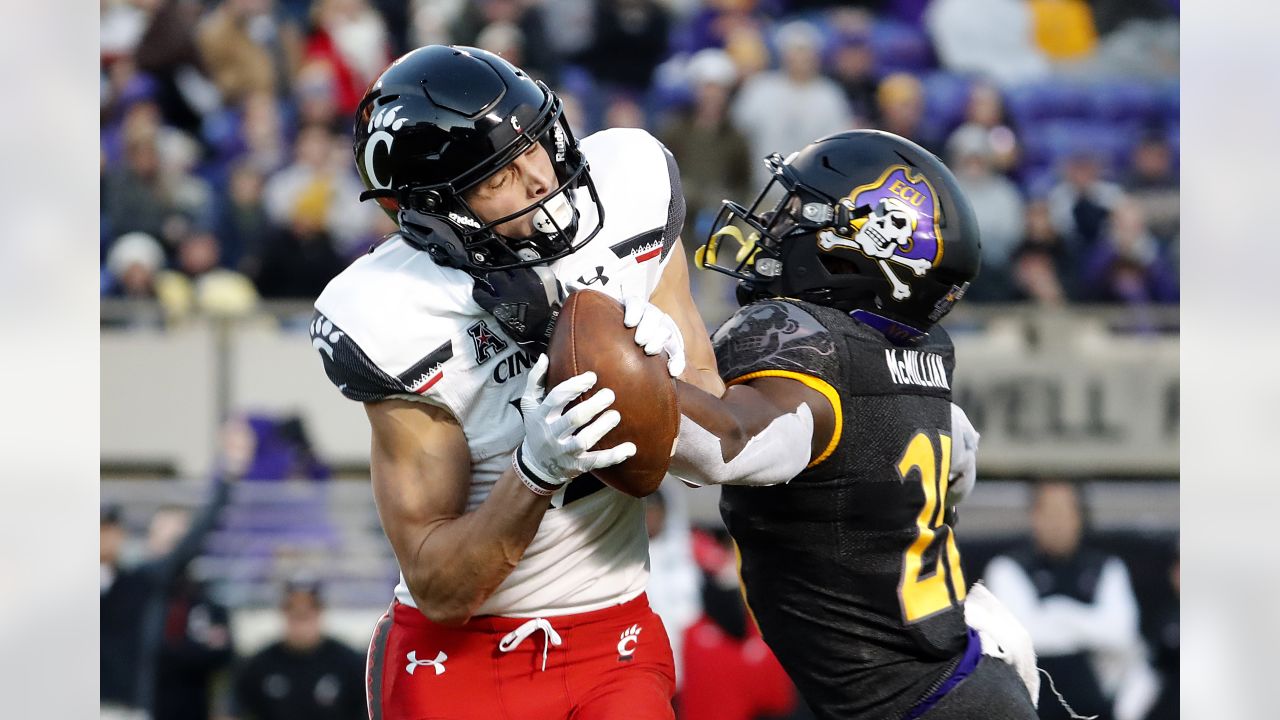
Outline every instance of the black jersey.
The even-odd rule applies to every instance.
[[[879,332],[837,310],[793,300],[767,300],[744,307],[712,336],[720,373],[728,384],[763,376],[793,377],[828,396],[836,412],[835,435],[826,450],[788,484],[770,487],[723,487],[720,511],[741,553],[741,572],[747,599],[764,637],[820,718],[898,718],[947,676],[967,644],[962,602],[967,592],[952,528],[946,522],[946,498],[950,461],[950,389],[954,358],[950,340],[940,328],[912,347],[894,346]]]

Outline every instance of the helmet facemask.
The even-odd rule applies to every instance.
[[[840,299],[864,298],[874,293],[873,284],[851,263],[817,250],[815,238],[819,232],[850,227],[850,220],[866,216],[871,208],[855,208],[798,183],[780,155],[774,154],[764,160],[774,175],[749,208],[728,200],[724,201],[707,241],[695,254],[695,262],[699,268],[715,270],[740,280],[739,299],[745,302],[768,296],[791,296],[837,307],[848,304]],[[722,262],[727,250],[723,243],[731,239],[736,246],[733,265]]]

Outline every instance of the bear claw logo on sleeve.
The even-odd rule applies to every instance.
[[[876,261],[893,288],[892,296],[896,301],[911,298],[911,286],[899,277],[891,263],[904,268],[917,277],[922,277],[940,261],[943,253],[943,241],[938,220],[940,209],[934,189],[925,177],[903,164],[888,167],[877,181],[855,188],[841,203],[853,217],[848,228],[822,230],[818,235],[821,250],[852,249]]]

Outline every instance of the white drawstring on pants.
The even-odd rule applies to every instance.
[[[549,647],[562,645],[562,639],[552,626],[549,621],[543,618],[533,618],[506,635],[499,643],[499,650],[505,653],[513,651],[527,638],[535,632],[541,630],[545,634],[543,649],[542,670],[545,671]]]

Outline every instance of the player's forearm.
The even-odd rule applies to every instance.
[[[800,402],[791,412],[778,408],[747,387],[734,387],[722,397],[716,397],[684,383],[678,383],[681,412],[680,434],[671,465],[671,473],[694,485],[728,484],[769,485],[786,482],[803,470],[810,460],[810,448],[813,432],[813,418],[807,406]]]
[[[439,521],[426,530],[411,562],[404,568],[406,581],[420,611],[433,621],[449,625],[463,624],[475,613],[514,569],[532,540],[549,505],[549,498],[533,494],[508,470],[499,479],[484,502],[473,511],[454,518]]]

